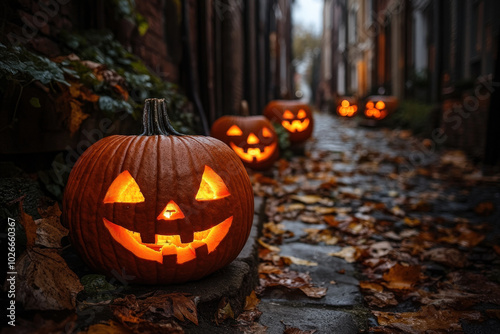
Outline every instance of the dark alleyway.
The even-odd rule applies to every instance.
[[[482,177],[460,152],[439,152],[433,149],[432,143],[413,137],[407,132],[357,127],[355,121],[334,118],[326,114],[316,114],[317,124],[314,141],[309,144],[304,157],[296,157],[289,162],[282,162],[273,181],[254,173],[256,195],[269,196],[266,205],[267,222],[264,226],[262,241],[269,247],[260,249],[260,289],[263,293],[259,308],[263,313],[259,322],[269,327],[269,333],[278,333],[287,326],[324,333],[355,333],[359,331],[417,333],[425,331],[479,333],[494,333],[499,324],[498,309],[500,290],[498,279],[499,267],[500,196],[499,179]],[[310,298],[297,289],[304,281],[307,272],[320,298]]]

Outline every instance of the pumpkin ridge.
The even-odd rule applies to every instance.
[[[78,190],[80,182],[78,182],[80,178],[85,176],[81,170],[80,166],[89,159],[87,156],[88,155],[92,156],[99,153],[99,151],[94,151],[86,150],[80,157],[76,164],[72,167],[72,172],[79,174],[73,179],[69,180],[67,185],[65,189],[65,193],[74,193],[73,188]],[[79,207],[74,203],[78,203],[81,201],[77,201],[78,196],[72,196],[69,202],[65,201],[63,207],[63,212],[66,217],[70,217],[74,216],[72,208],[75,207]],[[83,243],[82,235],[81,233],[71,234],[71,238],[78,239],[79,243],[72,242],[78,245]],[[87,258],[90,256],[85,248],[81,247]],[[80,222],[78,219],[78,231],[80,228]],[[68,225],[68,228],[75,229],[75,227]],[[77,195],[82,195],[82,192],[77,192],[76,191]],[[98,161],[95,158],[94,161]],[[84,159],[86,160],[79,160]],[[92,159],[89,160],[92,161]]]
[[[142,153],[140,158],[136,173],[140,171],[145,170],[143,163],[147,160],[142,158],[148,154],[145,152],[149,152],[150,155],[153,150],[149,149],[148,146],[154,146],[155,144],[153,141],[155,138],[159,143],[158,136],[149,136],[146,138],[138,136],[136,141],[140,144]],[[152,271],[150,267],[153,267],[155,272],[155,277],[157,274],[157,270],[156,265],[151,266],[148,264],[141,265],[141,263],[137,261],[134,256],[134,261],[130,261],[134,263],[137,272],[141,272],[145,270],[148,271]],[[135,231],[139,231],[141,230],[138,225],[138,221],[136,218],[137,205],[134,208],[134,216],[133,218]],[[148,199],[145,200],[148,201]]]
[[[108,138],[110,139],[105,139],[96,149],[92,149],[94,152],[87,151],[91,148],[89,147],[86,151],[90,152],[88,158],[86,157],[87,160],[83,160],[81,164],[77,168],[77,172],[84,174],[85,180],[86,181],[80,180],[77,186],[77,189],[80,190],[80,183],[86,184],[88,181],[101,158],[101,157],[106,155],[106,150],[111,143],[119,142],[121,136],[113,136]],[[77,202],[74,206],[72,204],[71,207],[77,207],[77,212],[76,216],[81,217],[83,208],[82,202],[82,198],[85,194],[84,191],[79,191],[78,194],[79,194]],[[81,241],[78,245],[84,244],[83,236],[85,235],[83,232],[84,227],[82,223],[80,218],[78,220],[78,236]],[[90,255],[86,247],[79,247],[83,248],[87,256],[88,261],[92,263],[94,267],[99,267],[95,265],[96,261],[102,263],[102,258],[99,260]],[[90,167],[90,172],[84,173],[86,171],[82,169],[82,164],[86,170],[91,162],[93,167]],[[97,153],[97,157],[94,158],[93,152]],[[99,258],[101,253],[99,248]],[[91,228],[89,225],[85,228]]]
[[[124,155],[121,162],[118,165],[118,174],[123,170],[123,164],[127,157],[129,151],[136,138],[140,138],[141,137],[132,138],[126,137],[123,142],[119,144],[118,148],[108,156],[117,156],[117,152],[122,149],[122,147],[126,146]],[[118,269],[124,268],[121,255],[120,257],[115,245],[112,241],[105,244],[112,250],[114,255],[114,259],[118,265]],[[110,261],[109,257],[104,257],[104,261],[102,256],[103,252],[101,245],[102,244],[98,244],[99,248],[99,255],[101,259],[101,263],[105,266],[109,268],[114,268],[113,261]],[[96,231],[102,230],[105,235],[105,229],[103,224],[101,224],[102,218],[100,221],[98,216],[100,212],[96,211],[95,214],[94,221],[98,223],[94,224]],[[117,175],[114,169],[116,169],[116,163],[112,164],[108,164],[107,168],[104,169],[103,173],[105,176],[105,179],[108,179],[106,176],[109,172],[110,168],[112,171],[112,175]],[[103,190],[106,191],[109,186],[104,187],[106,182],[101,182],[101,188],[99,192],[99,199],[102,198]],[[116,209],[114,206],[113,211],[113,217],[114,217]],[[112,146],[108,144],[109,149],[113,150]],[[99,205],[103,205],[100,202]],[[113,238],[110,235],[109,238]],[[113,179],[112,177],[109,179]]]

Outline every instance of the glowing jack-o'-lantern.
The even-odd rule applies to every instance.
[[[215,121],[211,129],[211,135],[216,138],[224,142],[232,148],[241,159],[244,165],[254,169],[266,169],[270,167],[279,156],[278,139],[273,127],[271,123],[263,116],[224,116]]]
[[[264,115],[271,121],[279,123],[288,131],[290,142],[295,143],[303,142],[311,136],[313,131],[313,115],[308,105],[299,101],[289,100],[274,100],[267,105],[264,111]]]
[[[251,185],[245,169],[238,156],[222,142],[210,137],[181,135],[172,128],[166,115],[165,100],[150,99],[146,100],[144,112],[144,133],[139,136],[111,136],[101,140],[87,149],[74,166],[68,181],[63,202],[63,220],[69,226],[71,240],[80,254],[91,267],[105,273],[124,272],[136,282],[158,284],[196,280],[221,268],[236,258],[247,240],[253,218],[253,197]]]
[[[398,102],[397,98],[390,96],[369,96],[365,105],[365,109],[364,114],[367,118],[377,120],[381,120],[387,117],[387,115],[394,111],[396,109]]]
[[[339,100],[341,101],[337,108],[337,113],[339,116],[346,117],[352,117],[356,114],[358,109],[357,104],[354,98],[344,97]]]

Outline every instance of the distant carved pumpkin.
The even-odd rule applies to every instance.
[[[355,116],[358,110],[357,102],[355,98],[351,97],[342,97],[339,99],[340,103],[337,107],[337,114],[342,117],[351,117]]]
[[[398,102],[397,98],[393,96],[369,96],[365,105],[365,109],[364,114],[367,118],[377,120],[381,120],[385,118],[397,108]]]
[[[272,166],[275,160],[279,157],[278,138],[271,123],[263,116],[223,116],[214,122],[211,129],[211,136],[212,136],[222,141],[232,148],[240,158],[245,165],[253,169],[266,169]]]
[[[133,281],[152,284],[164,284],[198,279],[223,267],[235,259],[245,244],[249,234],[254,215],[252,187],[246,171],[239,157],[221,141],[210,137],[181,135],[174,130],[168,121],[165,108],[165,100],[150,99],[145,102],[144,117],[144,134],[137,136],[112,136],[104,138],[86,150],[75,165],[70,175],[66,189],[63,204],[64,221],[68,225],[72,242],[82,257],[93,268],[110,275],[113,271],[133,277]]]
[[[264,114],[270,121],[281,124],[286,129],[289,134],[290,143],[300,143],[305,141],[312,136],[314,122],[312,113],[308,105],[296,100],[273,100],[265,107]]]

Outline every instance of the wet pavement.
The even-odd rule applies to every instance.
[[[436,221],[444,225],[435,227],[441,231],[463,223],[475,230],[474,224],[488,225],[485,241],[489,246],[499,241],[500,209],[500,185],[498,176],[486,177],[459,152],[439,151],[435,142],[412,137],[408,131],[360,127],[356,120],[339,118],[316,112],[314,138],[307,144],[304,157],[296,156],[289,162],[280,162],[274,171],[262,174],[256,172],[251,175],[256,195],[267,199],[265,223],[262,240],[271,250],[260,249],[261,265],[274,266],[287,272],[292,271],[308,274],[314,287],[328,288],[322,298],[311,298],[284,284],[257,288],[262,301],[258,307],[263,313],[258,322],[268,328],[268,333],[283,333],[285,328],[292,327],[305,331],[317,330],[315,333],[404,332],[415,327],[384,327],[382,323],[377,323],[376,311],[399,312],[417,311],[421,305],[410,302],[408,291],[395,291],[397,301],[382,307],[374,307],[367,302],[371,297],[370,292],[363,294],[359,283],[367,279],[359,263],[345,255],[335,256],[349,245],[371,252],[372,244],[379,242],[391,242],[416,232],[411,223],[426,225],[428,221]],[[493,315],[490,319],[482,313],[483,319],[477,323],[463,320],[461,328],[449,327],[457,332],[474,333],[495,333],[490,330],[500,323]],[[494,256],[473,265],[471,271],[478,272],[499,273],[499,256]],[[442,265],[427,260],[421,270],[437,271],[436,278],[454,274],[454,264]],[[337,233],[335,237],[327,233],[329,225],[336,227],[346,221],[351,224],[345,235]],[[397,262],[410,267],[419,259],[403,253]],[[298,258],[316,264],[281,264],[286,257]],[[260,271],[261,284],[273,279],[273,274],[267,267]],[[461,250],[470,258],[474,258],[463,245],[469,241],[464,239],[450,246]],[[488,203],[494,209],[485,214],[476,210],[480,203]],[[327,208],[338,208],[329,212],[334,221],[327,224]],[[491,309],[497,314],[499,307],[488,302],[486,308]],[[377,224],[391,227],[378,229]],[[314,240],[311,236],[327,236]],[[395,296],[384,288],[384,293]]]

